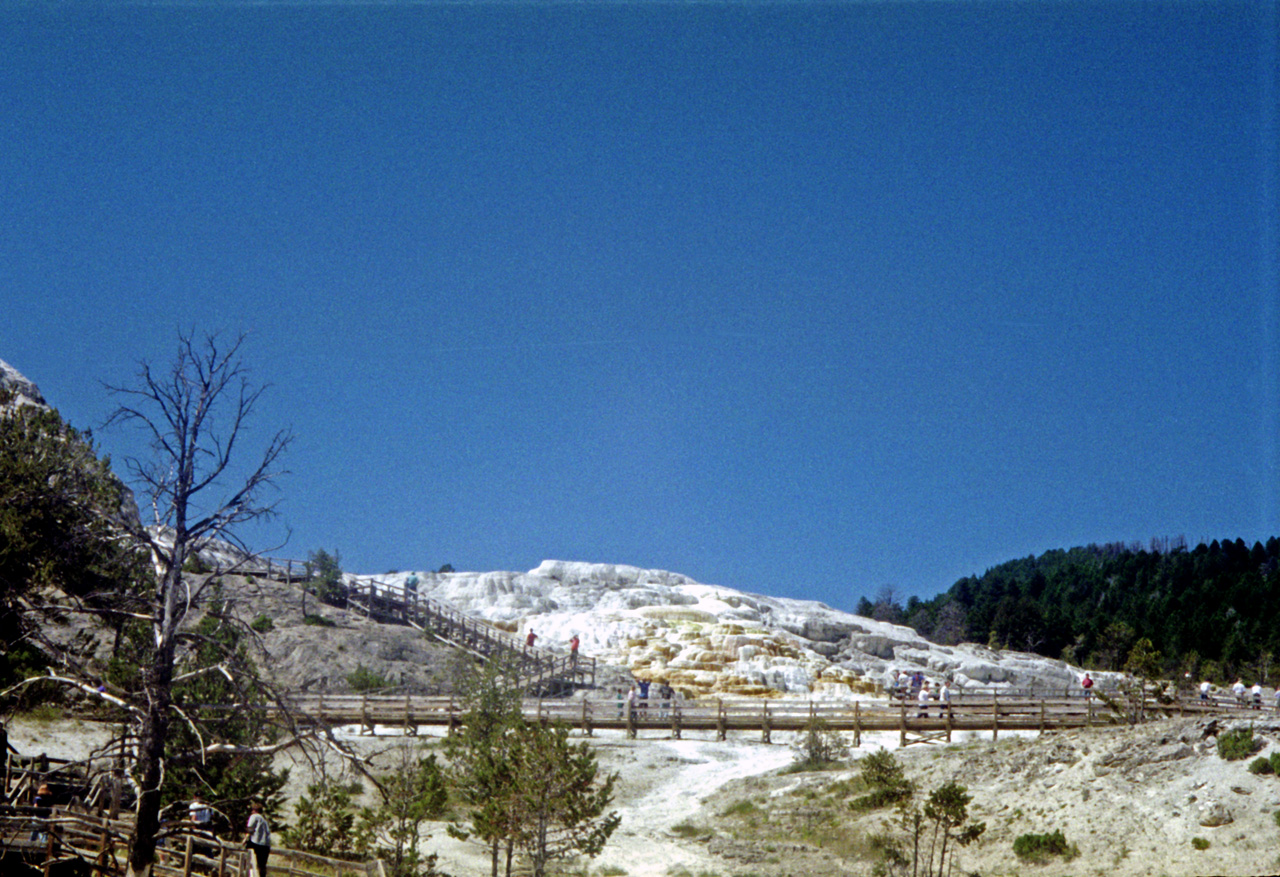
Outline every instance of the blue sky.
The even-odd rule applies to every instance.
[[[1280,535],[1275,2],[1118,3],[15,3],[0,13],[0,352],[77,425],[101,425],[113,404],[98,382],[128,383],[139,359],[168,360],[179,328],[249,332],[245,362],[269,384],[251,440],[288,425],[297,433],[276,527],[247,534],[259,547],[290,526],[286,557],[337,548],[349,569],[531,569],[546,557],[673,569],[705,582],[848,607],[885,586],[926,597],[1004,560],[1070,545],[1183,534],[1190,540]],[[114,457],[136,450],[132,433],[97,432]]]

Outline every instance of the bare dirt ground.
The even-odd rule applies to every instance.
[[[954,873],[993,875],[1254,875],[1280,872],[1280,777],[1250,773],[1249,760],[1228,762],[1218,757],[1214,733],[1232,726],[1234,721],[1170,720],[1128,728],[1100,728],[1035,736],[984,735],[947,745],[918,745],[896,752],[908,775],[924,793],[954,779],[971,793],[970,817],[988,826],[978,843],[960,852]],[[841,783],[858,774],[857,767],[818,773],[779,773],[794,757],[782,734],[769,746],[746,734],[725,744],[709,739],[626,739],[621,734],[599,733],[593,740],[604,769],[621,775],[615,804],[623,823],[600,858],[576,864],[577,874],[647,877],[702,877],[871,874],[875,851],[868,838],[884,831],[889,812],[855,815],[845,805]],[[10,726],[11,740],[22,752],[81,759],[107,738],[107,727],[76,720],[40,722],[16,718]],[[480,847],[447,838],[440,825],[429,843],[444,870],[458,877],[488,874],[488,859]],[[1019,861],[1011,851],[1014,837],[1060,830],[1080,851],[1073,860],[1054,859],[1040,866]],[[1280,720],[1261,714],[1253,724],[1261,756],[1280,749]],[[391,750],[400,743],[392,733],[361,737],[351,728],[353,744],[366,753]],[[853,757],[896,744],[896,735],[867,736]],[[310,780],[309,764],[297,763],[289,794],[301,794]],[[433,745],[426,733],[411,745]],[[1206,850],[1195,849],[1192,838],[1208,842]]]

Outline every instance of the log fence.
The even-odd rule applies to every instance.
[[[6,856],[22,857],[46,875],[77,860],[98,875],[124,875],[129,838],[134,828],[131,819],[111,819],[59,807],[45,808],[0,806],[0,846]],[[165,836],[157,849],[153,873],[162,877],[255,877],[256,871],[249,851],[242,846],[181,825],[165,828]],[[273,877],[385,877],[385,868],[381,860],[353,861],[322,856],[273,845],[268,870]]]

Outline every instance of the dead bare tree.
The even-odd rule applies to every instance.
[[[251,384],[240,357],[244,334],[237,335],[224,344],[217,335],[179,334],[177,353],[163,371],[143,362],[135,386],[107,386],[122,402],[108,423],[137,425],[150,439],[151,456],[127,458],[125,466],[153,512],[154,523],[134,534],[148,548],[156,571],[154,587],[145,597],[144,617],[152,633],[146,662],[141,668],[141,696],[130,704],[139,730],[134,778],[137,793],[136,826],[128,858],[129,877],[150,877],[160,826],[166,747],[172,721],[186,721],[174,704],[175,665],[184,622],[199,600],[202,584],[182,575],[188,558],[216,539],[244,547],[235,533],[237,525],[275,515],[275,502],[264,494],[274,488],[283,456],[293,439],[290,430],[277,431],[249,466],[239,470],[232,465],[265,386]]]

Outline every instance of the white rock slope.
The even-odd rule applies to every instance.
[[[541,646],[566,649],[573,634],[580,636],[582,654],[628,667],[637,678],[668,682],[687,695],[730,693],[763,696],[790,695],[826,698],[851,698],[874,693],[896,671],[921,671],[934,680],[945,677],[965,688],[1077,687],[1082,670],[1029,653],[997,652],[972,643],[947,648],[929,642],[909,628],[860,617],[811,601],[768,597],[700,583],[677,573],[626,566],[547,560],[530,572],[401,572],[379,576],[347,576],[352,581],[372,582],[397,590],[415,586],[419,594],[444,602],[522,637],[533,629]]]

